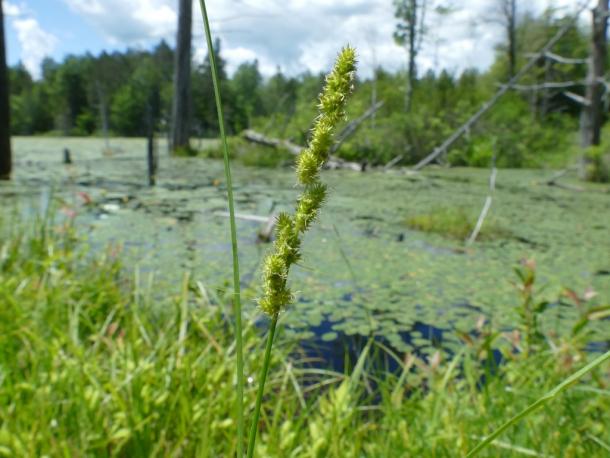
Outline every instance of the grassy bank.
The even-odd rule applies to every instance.
[[[92,255],[69,224],[38,223],[32,230],[3,226],[0,253],[0,456],[232,456],[235,452],[233,409],[235,399],[234,344],[226,301],[195,278],[184,277],[181,294],[171,297],[152,295],[145,279],[125,273],[114,249]],[[274,352],[267,399],[261,421],[257,456],[341,457],[350,456],[458,456],[470,449],[485,435],[583,365],[588,356],[582,351],[585,340],[552,338],[527,357],[515,351],[504,353],[505,362],[498,368],[489,358],[492,339],[519,339],[513,334],[499,337],[482,323],[479,335],[466,338],[463,350],[448,362],[434,355],[426,361],[410,354],[394,355],[403,369],[391,374],[370,369],[376,353],[387,351],[376,345],[364,352],[354,374],[340,374],[307,365],[286,337]],[[483,456],[607,456],[610,447],[610,374],[607,364],[550,404],[505,433]],[[246,374],[258,374],[263,348],[259,329],[248,323],[245,335]],[[253,409],[255,384],[246,385],[246,410]]]

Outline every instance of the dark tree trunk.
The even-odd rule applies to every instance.
[[[417,49],[416,45],[417,29],[418,25],[417,20],[417,0],[410,0],[411,5],[410,8],[411,17],[409,21],[410,25],[408,35],[408,51],[409,55],[408,59],[408,63],[407,86],[405,96],[405,109],[408,113],[411,109],[412,103],[413,88],[416,76],[416,67]]]
[[[100,114],[100,117],[102,125],[102,129],[105,145],[105,149],[108,153],[110,150],[109,134],[108,117],[108,109],[106,101],[105,91],[103,90],[99,80],[96,80],[96,87],[98,98]]]
[[[508,53],[508,64],[509,62],[508,75],[509,79],[515,75],[516,71],[517,50],[516,49],[516,0],[506,0],[505,11],[507,23]]]
[[[4,27],[4,19],[2,5],[2,0],[0,0],[0,179],[10,179],[12,164],[11,144],[10,135],[10,119],[9,96],[9,85],[6,58]]]
[[[605,71],[606,61],[606,44],[608,12],[608,0],[599,0],[597,5],[592,12],[593,19],[592,30],[591,52],[587,80],[586,97],[587,105],[583,107],[581,118],[581,146],[584,148],[600,144],[600,133],[603,120],[603,103],[602,99],[604,90],[603,80]]]
[[[156,144],[155,131],[157,124],[157,115],[159,100],[158,90],[156,88],[151,91],[147,107],[147,158],[148,180],[149,186],[155,186],[158,164],[158,156],[156,153]]]
[[[178,148],[189,148],[190,120],[191,104],[191,53],[192,21],[192,0],[179,0],[179,12],[175,59],[174,82],[174,92],[172,112],[172,126],[170,139],[172,151]]]

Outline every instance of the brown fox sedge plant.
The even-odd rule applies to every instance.
[[[309,146],[301,152],[297,159],[296,177],[302,192],[297,201],[294,215],[283,213],[279,215],[277,224],[276,237],[272,251],[266,258],[263,265],[263,296],[259,301],[259,306],[271,319],[263,366],[261,373],[254,413],[249,436],[247,457],[253,456],[261,405],[277,321],[281,311],[292,302],[293,296],[287,284],[291,265],[299,261],[302,256],[300,249],[301,237],[317,217],[326,197],[327,189],[320,179],[320,172],[329,155],[329,150],[333,140],[333,132],[337,124],[345,118],[345,107],[347,99],[353,89],[356,65],[356,54],[354,49],[348,46],[341,50],[337,58],[333,69],[326,79],[325,87],[319,97],[319,114],[314,123]]]

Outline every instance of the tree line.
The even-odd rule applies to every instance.
[[[168,134],[176,114],[176,53],[164,40],[148,51],[130,49],[120,52],[68,56],[61,63],[48,58],[43,61],[41,80],[34,80],[22,64],[9,68],[11,133],[15,135],[91,135],[144,136],[151,129]],[[509,27],[505,42],[497,46],[494,64],[484,72],[471,69],[459,73],[446,70],[416,74],[415,59],[408,58],[406,70],[391,72],[378,67],[369,78],[358,80],[349,115],[353,120],[377,101],[384,100],[384,106],[344,142],[337,154],[346,159],[381,165],[400,155],[403,164],[412,164],[424,157],[447,135],[490,98],[503,82],[526,62],[530,53],[538,51],[568,20],[549,11],[539,16],[523,15],[514,20],[514,5],[508,9]],[[581,64],[590,52],[590,31],[575,24],[554,48],[553,53],[568,58],[568,64],[541,59],[515,90],[511,92],[449,152],[445,160],[456,165],[487,165],[492,154],[496,155],[500,166],[537,166],[558,161],[569,149],[578,128],[581,106],[559,83],[574,82],[568,92],[585,97],[587,66]],[[323,82],[323,75],[306,72],[296,76],[286,76],[280,69],[268,79],[261,76],[257,60],[241,63],[232,76],[228,75],[220,41],[215,42],[215,53],[219,68],[227,127],[230,134],[237,135],[245,129],[254,129],[266,135],[287,139],[297,144],[306,144],[318,94]],[[218,130],[208,58],[188,68],[190,87],[186,105],[188,136],[216,137]],[[410,50],[409,56],[416,57],[420,45],[417,36],[423,29],[409,30],[408,24],[419,24],[416,11],[408,8],[395,10],[403,18],[402,27],[397,27],[396,39]]]

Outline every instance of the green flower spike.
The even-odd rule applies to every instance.
[[[284,213],[278,217],[275,242],[272,251],[266,258],[263,265],[263,296],[259,303],[262,310],[271,317],[275,317],[294,299],[287,284],[290,266],[301,259],[300,247],[301,241],[300,237],[317,217],[326,197],[327,191],[326,187],[320,180],[320,171],[328,158],[333,139],[333,131],[338,123],[345,118],[345,103],[353,88],[356,65],[356,57],[354,48],[346,47],[339,53],[332,71],[326,78],[326,83],[318,102],[319,114],[312,129],[311,138],[308,147],[298,156],[296,172],[298,183],[303,189],[301,195],[298,199],[294,216]]]

